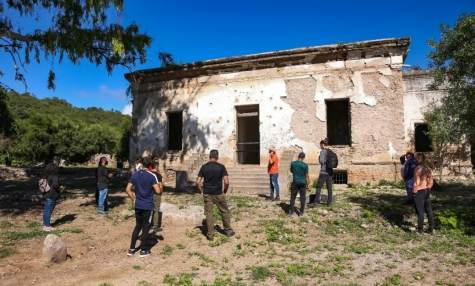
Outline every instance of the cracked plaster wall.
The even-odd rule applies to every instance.
[[[318,142],[326,136],[326,116],[325,99],[336,98],[349,98],[351,103],[351,128],[352,146],[334,147],[341,159],[342,168],[356,162],[387,162],[403,151],[404,139],[404,123],[402,77],[398,67],[394,68],[393,64],[400,64],[403,59],[380,58],[311,64],[200,77],[191,79],[143,84],[134,93],[134,136],[131,150],[142,154],[166,151],[167,134],[166,111],[184,110],[184,151],[189,152],[206,152],[214,148],[219,149],[224,160],[233,161],[235,157],[236,131],[235,105],[260,104],[261,162],[265,162],[268,146],[274,145],[281,150],[294,146],[301,147],[308,155],[308,161],[315,163],[319,151]]]

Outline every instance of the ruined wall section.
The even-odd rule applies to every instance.
[[[414,127],[416,123],[424,123],[424,113],[430,109],[434,105],[438,104],[440,101],[446,94],[445,90],[431,90],[429,85],[433,82],[433,78],[428,71],[413,71],[404,74],[403,78],[404,84],[404,129],[406,146],[408,149],[412,149],[414,144]]]
[[[353,164],[373,164],[391,161],[393,154],[401,152],[404,140],[403,129],[403,121],[402,82],[399,68],[403,61],[389,57],[382,57],[356,60],[327,62],[322,64],[310,64],[223,74],[171,81],[158,81],[142,84],[134,92],[134,150],[140,155],[151,153],[165,153],[167,148],[167,112],[180,110],[184,110],[184,126],[183,130],[184,150],[178,155],[182,159],[192,153],[206,152],[214,148],[219,149],[224,162],[233,163],[235,158],[236,132],[236,120],[235,105],[260,104],[261,162],[264,166],[267,158],[267,148],[274,144],[280,151],[297,147],[309,154],[308,161],[315,164],[319,150],[318,141],[326,136],[326,114],[325,99],[334,98],[351,98],[352,146],[334,147],[341,159],[341,166],[348,169],[352,180],[365,180],[364,174],[350,173]]]

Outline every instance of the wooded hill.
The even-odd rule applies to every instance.
[[[2,121],[0,133],[3,137],[0,141],[0,150],[3,161],[11,161],[15,164],[24,164],[42,162],[49,160],[56,156],[71,163],[81,163],[86,161],[94,154],[101,153],[116,154],[119,159],[127,159],[128,153],[128,140],[132,117],[124,115],[117,111],[106,111],[100,108],[76,108],[66,101],[58,98],[39,99],[27,93],[21,94],[0,88],[0,109]]]

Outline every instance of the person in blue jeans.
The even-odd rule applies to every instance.
[[[279,185],[278,177],[279,175],[279,159],[276,153],[276,151],[275,147],[271,146],[269,149],[268,173],[269,174],[270,182],[270,199],[272,200],[276,200],[276,201],[280,200]]]
[[[99,161],[98,167],[96,171],[96,179],[98,195],[98,203],[97,201],[98,209],[98,214],[106,214],[107,208],[107,199],[109,187],[109,182],[112,174],[108,172],[107,168],[108,162],[106,157],[101,157]]]
[[[56,204],[56,202],[59,197],[60,187],[59,182],[58,169],[54,163],[51,163],[46,166],[44,173],[42,177],[47,180],[49,187],[49,191],[43,194],[44,198],[43,224],[43,230],[49,232],[53,231],[54,229],[51,224],[51,217]]]
[[[406,161],[404,165],[404,176],[406,192],[406,203],[411,204],[414,202],[413,190],[414,180],[414,174],[416,167],[417,163],[413,153],[411,152],[407,152],[406,155]]]

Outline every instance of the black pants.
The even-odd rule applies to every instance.
[[[414,198],[417,216],[418,216],[418,231],[421,232],[423,231],[424,213],[426,213],[428,217],[429,226],[429,230],[433,230],[434,226],[434,217],[431,204],[430,197],[430,189],[426,189],[424,190],[420,190],[416,192]]]
[[[326,183],[327,191],[328,189],[327,206],[331,205],[332,201],[332,189],[333,187],[332,176],[328,174],[324,173],[320,173],[318,179],[316,189],[316,195],[315,199],[316,203],[320,203],[321,197],[321,190],[324,184]]]
[[[141,242],[140,247],[141,250],[147,250],[147,241],[150,228],[151,224],[152,214],[152,210],[135,209],[136,223],[135,227],[132,234],[131,240],[130,249],[135,249],[138,238],[141,232],[141,239],[140,237]]]
[[[290,206],[289,212],[291,215],[294,211],[294,208],[295,200],[298,193],[300,196],[300,214],[303,214],[304,212],[305,205],[306,201],[306,191],[307,187],[306,184],[298,183],[292,183],[291,187],[291,191]]]

